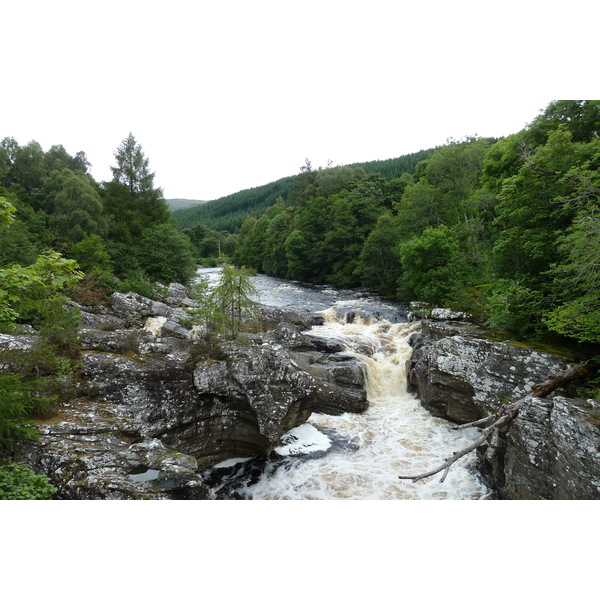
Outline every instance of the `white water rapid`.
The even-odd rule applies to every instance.
[[[444,483],[439,483],[440,475],[414,483],[409,480],[399,480],[398,475],[418,474],[436,466],[454,450],[462,448],[475,438],[476,432],[454,431],[446,421],[431,416],[406,389],[405,363],[412,352],[407,340],[418,327],[418,323],[391,323],[384,319],[376,319],[370,322],[357,318],[354,323],[343,323],[334,308],[322,312],[326,318],[326,325],[313,328],[310,333],[343,341],[349,351],[365,363],[369,409],[361,415],[346,413],[340,416],[313,414],[307,423],[290,431],[276,452],[287,457],[282,465],[269,464],[257,484],[236,491],[244,497],[254,499],[485,499],[489,492],[472,469],[474,457],[465,457],[453,466]]]

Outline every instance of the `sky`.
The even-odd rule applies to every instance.
[[[71,155],[84,150],[96,181],[110,180],[115,151],[130,131],[141,146],[165,198],[213,199],[297,173],[307,157],[314,167],[392,158],[468,136],[506,136],[523,128],[553,99],[598,97],[596,21],[590,13],[591,2],[565,2],[527,0],[502,2],[370,0],[238,1],[69,0],[1,2],[3,91],[0,97],[0,139],[13,136],[21,146],[34,139],[46,150],[61,143]]]

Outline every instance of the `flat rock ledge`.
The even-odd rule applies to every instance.
[[[418,395],[423,406],[434,415],[459,423],[466,423],[495,413],[504,402],[514,401],[528,394],[534,385],[544,382],[549,375],[563,370],[569,363],[564,357],[514,344],[485,339],[483,330],[461,319],[435,320],[436,315],[429,312],[428,319],[421,320],[421,332],[412,338],[413,354],[407,365],[409,388]],[[500,499],[600,499],[600,411],[593,401],[563,397],[558,390],[544,399],[536,399],[509,425],[501,440],[499,451],[491,464],[484,457],[485,448],[478,452],[480,471]]]

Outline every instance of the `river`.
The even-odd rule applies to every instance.
[[[240,478],[235,488],[235,498],[256,499],[363,499],[367,500],[394,499],[487,499],[491,495],[474,469],[474,455],[464,457],[452,467],[444,482],[440,483],[440,475],[414,483],[398,479],[398,475],[418,474],[440,464],[442,460],[475,439],[477,432],[468,430],[455,431],[447,421],[434,417],[421,406],[417,398],[406,391],[405,362],[410,356],[409,336],[418,328],[418,323],[407,323],[406,307],[387,302],[365,292],[339,290],[324,286],[311,286],[260,275],[252,278],[263,304],[280,307],[303,308],[323,313],[325,324],[311,328],[311,334],[339,340],[365,364],[369,409],[363,413],[334,416],[314,413],[306,423],[288,432],[258,478]],[[218,279],[218,269],[202,269],[201,273],[215,283]],[[349,324],[344,316],[351,311],[363,315]],[[245,456],[225,463],[243,465]]]

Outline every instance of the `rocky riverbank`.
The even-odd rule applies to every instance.
[[[202,475],[211,466],[240,457],[267,457],[288,430],[306,421],[313,411],[335,415],[345,412],[362,412],[368,407],[363,363],[345,351],[341,343],[309,334],[309,328],[324,321],[320,314],[262,306],[264,333],[244,335],[242,340],[221,345],[216,353],[193,338],[185,309],[191,302],[184,287],[172,284],[159,302],[134,294],[114,294],[109,306],[82,308],[80,368],[68,399],[60,404],[52,418],[37,422],[42,435],[11,457],[47,474],[63,499],[202,499],[210,497],[210,489]],[[411,316],[421,321],[420,333],[412,338],[413,354],[407,366],[409,385],[432,414],[462,424],[495,413],[503,402],[518,399],[569,362],[563,357],[485,338],[486,332],[465,320],[468,316],[439,310]],[[600,410],[587,401],[567,398],[557,392],[534,402],[513,421],[502,436],[499,451],[491,463],[480,454],[480,468],[501,499],[600,499]],[[37,335],[31,331],[24,335],[0,335],[0,350],[10,350],[13,357],[32,349]]]
[[[570,363],[565,357],[524,347],[520,345],[486,339],[486,332],[464,320],[467,315],[444,312],[417,314],[412,317],[421,320],[421,332],[412,339],[413,354],[407,366],[409,384],[424,406],[433,414],[458,423],[466,423],[495,413],[503,403],[516,400],[528,394],[534,385],[542,383],[551,375],[565,369]],[[535,399],[508,427],[501,437],[499,450],[491,463],[479,452],[480,469],[500,499],[600,499],[600,410],[593,401],[564,397],[558,390],[543,399]]]
[[[264,334],[246,334],[242,340],[221,345],[216,353],[193,338],[185,309],[190,302],[184,287],[172,285],[161,303],[135,294],[114,294],[110,305],[89,309],[81,307],[81,368],[75,383],[75,398],[62,403],[51,418],[38,422],[41,433],[39,439],[24,446],[12,459],[28,463],[36,470],[47,474],[64,499],[206,499],[210,491],[200,475],[205,469],[229,458],[268,455],[286,431],[306,421],[314,410],[336,413],[367,408],[362,369],[354,358],[344,355],[342,347],[305,335],[304,330],[322,321],[322,317],[308,313],[263,307]],[[0,349],[26,353],[35,344],[36,334],[0,336]]]

